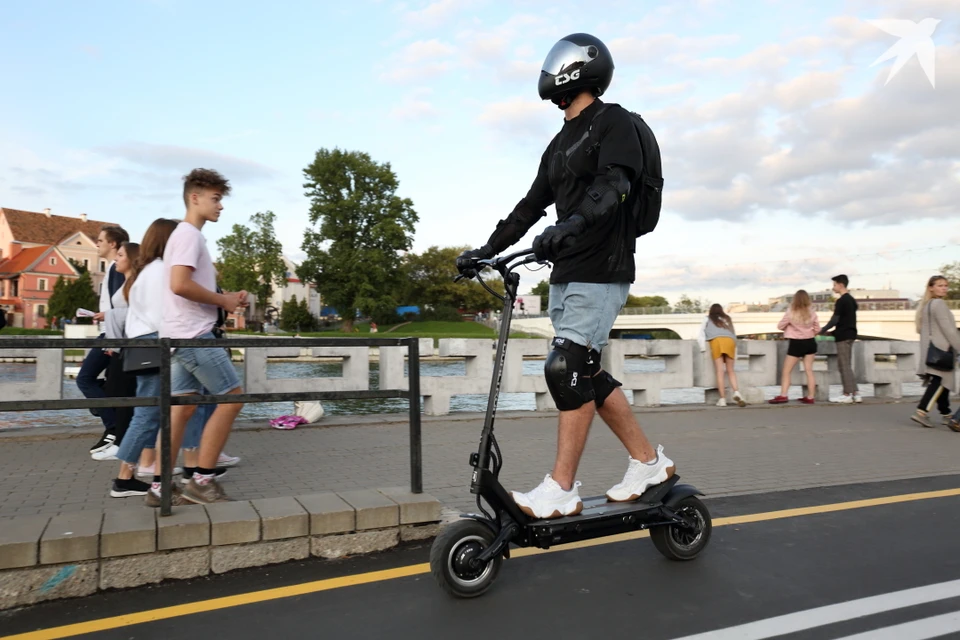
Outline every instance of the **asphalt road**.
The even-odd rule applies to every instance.
[[[675,563],[662,558],[648,538],[508,559],[491,591],[476,600],[455,600],[442,593],[428,573],[391,578],[397,570],[427,562],[428,545],[411,546],[378,555],[337,562],[312,561],[45,604],[0,616],[0,639],[74,637],[119,640],[181,637],[270,638],[559,638],[586,637],[664,639],[701,634],[713,638],[765,638],[786,635],[793,640],[813,638],[909,638],[960,637],[960,559],[956,542],[960,524],[960,495],[919,499],[914,495],[891,504],[819,508],[828,504],[960,488],[960,475],[750,496],[706,501],[717,523],[710,546],[695,562]],[[237,594],[240,604],[130,625],[116,616],[216,598]],[[327,590],[254,602],[257,591],[327,580]],[[336,580],[380,570],[384,580],[344,587]],[[83,626],[57,631],[57,627],[105,619],[111,628],[91,633]],[[766,518],[755,515],[810,506],[790,517]],[[729,516],[747,516],[730,523]]]

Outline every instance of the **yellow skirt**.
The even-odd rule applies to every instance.
[[[736,346],[735,342],[732,338],[725,336],[721,336],[711,340],[710,345],[712,357],[715,360],[725,355],[734,360],[736,359]]]

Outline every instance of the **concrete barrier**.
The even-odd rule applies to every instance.
[[[602,367],[623,383],[624,390],[632,390],[636,406],[658,406],[664,389],[704,388],[706,403],[715,403],[719,396],[710,352],[701,353],[694,340],[612,340],[602,355]],[[317,391],[353,391],[370,389],[369,371],[371,352],[369,347],[325,347],[301,350],[312,356],[343,358],[343,373],[338,377],[268,379],[268,359],[275,354],[272,348],[247,348],[244,366],[244,389],[250,393]],[[489,393],[495,342],[489,339],[442,339],[435,354],[445,358],[462,358],[465,362],[464,376],[430,375],[421,362],[421,391],[426,415],[448,415],[451,396],[464,394],[483,395]],[[902,398],[902,383],[914,380],[919,356],[919,342],[857,341],[853,353],[854,372],[858,383],[874,384],[878,397]],[[787,349],[787,341],[738,340],[738,356],[749,360],[747,370],[737,372],[741,389],[748,403],[764,401],[761,387],[778,386]],[[36,378],[33,382],[0,382],[0,397],[27,400],[61,399],[64,370],[62,350],[34,350],[0,349],[0,357],[37,359]],[[534,393],[538,410],[556,410],[541,372],[524,376],[523,357],[546,357],[550,348],[549,339],[512,340],[507,347],[501,393]],[[379,388],[407,390],[407,347],[383,347],[379,349]],[[816,400],[825,401],[829,399],[829,386],[841,383],[834,341],[819,342],[814,374],[817,384]],[[639,356],[664,360],[664,372],[629,373],[628,358]],[[421,357],[435,355],[432,338],[420,339]],[[800,365],[792,373],[791,384],[805,387],[806,379]]]

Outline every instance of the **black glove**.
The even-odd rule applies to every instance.
[[[534,253],[538,260],[555,261],[561,252],[575,243],[575,237],[583,231],[583,218],[575,215],[560,223],[546,228],[543,233],[537,236],[533,243]]]
[[[476,262],[479,260],[488,259],[493,257],[493,251],[491,245],[487,244],[479,248],[465,251],[458,256],[456,260],[456,265],[459,273],[468,278],[472,278],[477,275]]]

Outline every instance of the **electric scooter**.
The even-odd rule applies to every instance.
[[[504,303],[488,403],[478,451],[471,454],[469,462],[472,467],[471,493],[476,494],[479,513],[461,514],[461,519],[445,527],[435,539],[430,552],[431,572],[444,590],[455,597],[466,598],[480,596],[490,588],[499,574],[503,559],[510,557],[510,545],[547,549],[556,545],[647,529],[657,550],[671,560],[693,560],[704,550],[711,536],[712,522],[709,511],[697,495],[703,495],[692,485],[678,484],[679,476],[675,474],[665,482],[650,488],[634,502],[609,502],[605,496],[585,498],[580,514],[554,519],[537,519],[524,514],[498,479],[504,458],[494,434],[494,423],[513,309],[520,278],[514,270],[522,265],[539,262],[530,249],[501,257],[476,261],[476,269],[463,270],[456,280],[476,277],[485,289]],[[487,285],[479,275],[486,266],[498,272],[503,276],[505,294],[501,296]],[[492,513],[482,505],[486,502]]]

